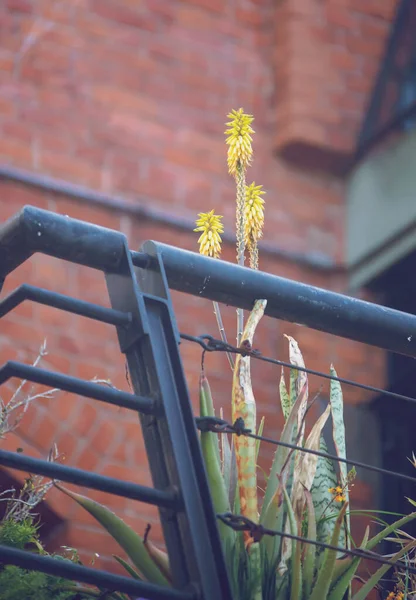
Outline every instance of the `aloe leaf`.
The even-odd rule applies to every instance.
[[[228,495],[221,471],[221,467],[218,450],[218,438],[216,433],[212,432],[201,432],[200,438],[201,448],[207,473],[212,499],[216,513],[230,512],[230,507]],[[212,416],[213,406],[211,393],[208,381],[204,373],[201,373],[200,380],[200,413],[202,417],[207,416]],[[235,540],[235,532],[225,524],[220,521],[218,525],[221,538],[224,544],[233,544]]]
[[[315,475],[318,457],[312,454],[299,451],[294,462],[292,490],[291,497],[291,503],[298,521],[302,522],[303,515],[306,501],[305,494],[305,490],[310,491]],[[329,403],[324,413],[318,419],[312,429],[305,443],[305,448],[318,451],[322,429],[325,425],[331,410]],[[286,539],[283,544],[284,548],[284,559],[289,558],[291,551],[291,544],[290,540]]]
[[[334,466],[333,461],[324,457],[319,457],[317,463],[315,475],[311,490],[315,511],[317,527],[317,540],[321,542],[326,542],[332,535],[335,524],[335,520],[340,510],[341,506],[333,501],[333,494],[329,492],[329,488],[336,487],[338,483],[336,472]],[[319,450],[324,453],[328,452],[324,438],[321,436]],[[334,514],[334,518],[325,518],[329,514]],[[341,540],[343,540],[343,534],[341,534]]]
[[[239,515],[240,509],[239,501],[238,484],[238,477],[237,468],[236,455],[234,441],[234,435],[231,439],[231,460],[230,483],[230,493],[229,491],[230,505],[234,508],[234,512]]]
[[[317,552],[315,544],[305,544],[305,552],[303,564],[303,595],[305,599],[309,599],[313,583],[316,559]],[[305,489],[305,495],[308,517],[308,531],[307,536],[309,540],[316,541],[316,524],[315,513],[312,498],[310,491]]]
[[[301,519],[305,504],[305,498],[304,489],[310,491],[316,474],[318,460],[318,456],[313,454],[304,452],[299,452],[300,456],[295,467],[293,482],[292,502],[297,518]],[[331,410],[330,403],[322,415],[318,418],[311,431],[305,443],[305,448],[316,451],[319,450],[322,431],[329,417]]]
[[[346,459],[346,452],[345,429],[343,413],[343,395],[340,382],[335,380],[331,380],[330,387],[330,401],[332,409],[333,437],[336,453],[339,458]],[[349,502],[348,477],[347,463],[343,462],[339,462],[340,477],[340,481],[346,501]],[[330,375],[337,378],[337,373],[333,365],[330,366]],[[346,516],[347,532],[350,531],[350,518],[349,513]],[[347,543],[346,547],[348,548],[348,533],[345,537]]]
[[[286,514],[285,507],[283,500],[283,495],[282,486],[280,486],[277,491],[268,509],[267,518],[269,522],[273,523],[273,528],[279,531],[283,531],[285,518]],[[261,542],[262,545],[270,563],[274,564],[279,556],[283,541],[282,536],[265,536]]]
[[[231,448],[230,443],[228,439],[228,434],[222,433],[220,437],[221,447],[221,454],[222,458],[221,465],[221,470],[226,488],[228,491],[230,487],[231,465]]]
[[[298,395],[297,390],[297,383],[299,371],[297,369],[293,368],[290,371],[289,392],[290,404],[290,408],[292,408],[295,402]]]
[[[279,387],[280,400],[283,414],[285,421],[286,421],[289,415],[291,408],[291,403],[290,396],[287,390],[284,375],[284,370],[282,366]]]
[[[361,559],[355,559],[351,556],[346,557],[346,558],[336,561],[333,574],[333,582],[337,582],[331,588],[329,595],[328,600],[343,600],[345,594],[348,589],[357,570]],[[369,536],[369,527],[367,527],[360,548],[365,549]],[[342,572],[342,576],[339,578],[339,572]]]
[[[322,564],[318,572],[317,578],[310,597],[310,600],[326,600],[332,579],[337,556],[337,551],[332,549],[325,549]],[[343,523],[346,510],[348,505],[345,502],[337,518],[330,543],[333,546],[338,546],[340,533]]]
[[[128,572],[130,576],[138,580],[142,580],[140,573],[139,573],[126,561],[122,558],[116,555],[112,555],[118,563],[124,567],[127,572]]]
[[[375,536],[368,541],[365,545],[365,550],[373,550],[380,542],[399,529],[416,518],[416,512],[414,512],[401,518],[385,528]],[[339,561],[338,569],[336,569],[336,574],[338,578],[342,577],[344,573],[354,565],[359,563],[361,559],[360,557],[352,558],[352,562],[346,559]]]
[[[230,507],[232,504],[230,498],[231,476],[231,468],[232,454],[230,442],[228,436],[229,435],[225,433],[220,434],[221,452],[221,471],[223,478],[225,487],[228,495]],[[220,413],[220,418],[223,419],[223,412],[221,408]]]
[[[261,522],[266,525],[267,517],[267,512],[279,485],[279,476],[281,476],[282,470],[285,465],[287,466],[289,456],[293,451],[289,448],[282,446],[278,446],[274,456],[271,469],[266,488],[261,515]],[[294,443],[294,431],[299,410],[304,401],[305,395],[308,389],[304,386],[292,408],[281,435],[281,441],[285,443]],[[268,526],[274,525],[268,522]]]
[[[299,600],[301,591],[301,582],[302,578],[301,571],[301,544],[299,541],[295,541],[290,544],[291,552],[291,587],[290,600]],[[288,494],[286,488],[282,486],[283,495],[288,516],[288,522],[291,535],[298,535],[298,526],[295,514]],[[286,563],[286,558],[283,558],[283,563]],[[283,542],[289,541],[287,538]]]
[[[306,371],[300,371],[296,370],[297,375],[295,381],[296,396],[292,396],[293,400],[298,397],[301,391],[306,387],[306,391],[304,394],[304,399],[298,411],[297,418],[297,431],[302,432],[299,438],[299,445],[302,445],[303,439],[304,423],[304,419],[306,411],[308,398],[308,379]],[[295,365],[300,367],[305,368],[305,363],[297,342],[294,338],[285,334],[285,336],[289,343],[289,354],[290,362]]]
[[[302,589],[302,574],[301,555],[301,551],[302,547],[300,542],[296,541],[293,545],[295,546],[294,556],[292,560],[291,573],[292,582],[291,583],[291,593],[290,600],[300,600]]]
[[[379,543],[392,533],[398,530],[411,521],[416,518],[416,511],[398,520],[384,529],[375,536],[369,540],[366,546],[366,550],[371,550]]]
[[[260,423],[258,428],[257,435],[261,437],[263,433],[265,421],[265,417],[263,416],[261,419]],[[260,447],[261,440],[259,439],[257,440],[256,441],[256,463],[257,463]]]
[[[236,455],[241,514],[255,522],[258,521],[257,475],[256,462],[256,440],[247,436],[234,436]],[[252,432],[256,432],[256,403],[252,389],[250,367],[250,356],[243,356],[239,354],[236,358],[233,377],[232,398],[232,420],[242,419],[246,425]],[[243,334],[243,341],[252,345],[255,331],[263,315],[267,304],[267,300],[257,300],[248,318]],[[249,532],[244,532],[244,538],[249,544],[251,539]]]
[[[265,526],[272,529],[278,528],[283,531],[285,520],[285,507],[283,502],[282,485],[287,491],[286,487],[290,472],[293,467],[293,450],[279,445],[274,456],[269,478],[266,487],[260,519],[260,522]],[[287,443],[295,443],[294,434],[296,426],[297,411],[302,402],[306,388],[304,387],[294,405],[282,432],[281,441]],[[265,536],[262,541],[263,546],[271,561],[276,559],[282,545],[280,538],[274,540],[268,536]],[[285,546],[289,545],[285,542]]]
[[[172,578],[169,560],[168,556],[166,552],[156,547],[151,541],[148,537],[144,541],[144,545],[150,557],[159,568],[164,575],[171,584],[172,582]]]
[[[138,569],[145,579],[150,582],[165,586],[170,586],[169,582],[160,570],[150,558],[141,537],[130,527],[125,522],[106,507],[86,497],[71,491],[55,483],[55,486],[64,493],[73,499],[96,519],[118,543],[123,549],[133,564]]]
[[[353,597],[352,600],[365,600],[370,592],[373,590],[385,573],[391,569],[391,565],[387,564],[388,565],[383,565],[373,574]],[[405,555],[416,546],[416,541],[413,540],[398,552],[391,558],[390,557],[390,562],[396,562]]]
[[[262,570],[261,561],[260,544],[257,542],[253,542],[250,547],[249,556],[250,579],[252,583],[253,587],[250,595],[251,600],[262,600]]]

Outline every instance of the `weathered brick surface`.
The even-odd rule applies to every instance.
[[[275,139],[277,147],[283,155],[300,164],[319,167],[331,171],[343,170],[352,154],[368,97],[379,63],[394,11],[397,5],[397,0],[366,2],[350,0],[289,0],[278,4],[276,24],[276,71],[279,99],[276,105],[276,124]]]
[[[330,172],[351,151],[395,3],[387,1],[324,0],[248,0],[239,6],[222,0],[150,0],[140,3],[123,0],[66,3],[49,0],[9,0],[0,5],[0,159],[3,163],[59,178],[117,196],[132,204],[141,203],[179,217],[194,217],[197,212],[213,209],[223,213],[227,231],[234,229],[234,185],[227,173],[223,137],[225,116],[231,108],[240,106],[255,114],[255,160],[248,176],[267,189],[265,240],[288,251],[322,254],[340,265],[343,259],[343,182]],[[69,464],[150,484],[144,447],[136,415],[61,392],[55,399],[32,404],[7,447],[22,446],[27,453],[44,456],[51,443],[56,442]],[[31,362],[46,336],[49,352],[46,363],[51,369],[88,379],[95,376],[112,381],[119,388],[128,390],[124,366],[113,328],[51,309],[26,303],[0,322],[0,362],[11,358]],[[265,354],[288,359],[283,332],[297,337],[310,368],[327,370],[332,361],[342,376],[382,385],[384,353],[295,325],[264,319],[255,343]],[[0,221],[5,220],[27,203],[125,232],[133,249],[148,238],[195,250],[195,234],[39,190],[0,180]],[[6,280],[4,294],[23,281],[108,305],[103,274],[36,255]],[[95,564],[108,567],[112,549],[93,521],[55,489],[48,502],[67,524],[51,542],[51,548],[75,545],[87,562],[105,546],[106,550]],[[276,407],[280,369],[258,362],[252,366],[260,414],[266,414],[266,434],[276,436],[283,423]],[[179,328],[193,334],[216,333],[216,323],[210,302],[173,293]],[[271,255],[261,256],[262,270],[343,292],[345,282],[340,274],[320,273]],[[153,508],[97,492],[91,492],[142,531],[146,522],[154,523],[154,539],[162,540]],[[217,404],[229,415],[231,373],[223,355],[209,355],[205,361]],[[182,351],[192,399],[197,407],[200,352],[185,342]],[[227,307],[223,317],[232,342],[235,334],[235,310]],[[368,401],[369,394],[345,387],[347,402]],[[226,245],[223,258],[234,261],[235,249]],[[321,382],[311,377],[311,395],[319,390]],[[272,449],[264,447],[263,466],[269,461]],[[309,169],[312,156],[320,170]],[[276,150],[296,161],[288,163]]]

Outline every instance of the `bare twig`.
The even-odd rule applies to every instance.
[[[213,304],[214,309],[214,313],[216,318],[221,339],[225,344],[228,344],[227,338],[218,302],[214,301]],[[232,356],[230,352],[226,352],[227,356],[232,372],[234,368],[234,361]]]

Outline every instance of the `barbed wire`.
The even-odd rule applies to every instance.
[[[250,344],[243,342],[241,347],[237,347],[218,339],[208,334],[197,336],[184,333],[180,333],[180,337],[185,340],[199,344],[205,352],[222,352],[238,354],[251,357],[269,363],[303,372],[329,380],[331,380],[382,395],[388,396],[397,399],[416,403],[416,398],[358,382],[311,369],[304,367],[298,366],[292,363],[263,355],[260,350],[251,348]]]
[[[393,567],[400,567],[410,573],[416,573],[416,566],[412,566],[402,561],[396,561],[390,560],[375,552],[361,548],[349,549],[344,548],[319,541],[277,530],[270,529],[259,523],[256,523],[241,515],[236,515],[232,513],[223,513],[216,515],[223,523],[236,531],[248,531],[250,535],[255,541],[259,541],[266,535],[276,537],[276,536],[302,542],[326,549],[334,550],[343,554],[365,559],[373,560],[381,564],[389,565]]]
[[[251,429],[247,429],[242,418],[238,418],[234,424],[218,417],[209,416],[194,418],[198,429],[204,432],[208,431],[216,433],[228,433],[238,435],[244,435],[255,439],[302,452],[311,454],[334,461],[344,463],[348,465],[361,468],[388,476],[409,481],[416,484],[416,477],[396,472],[372,465],[340,457],[336,455],[320,451],[302,447],[291,443],[278,440],[265,436],[258,435],[252,432]]]

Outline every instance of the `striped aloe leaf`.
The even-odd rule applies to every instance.
[[[319,457],[317,463],[316,472],[311,491],[315,510],[317,526],[317,539],[321,542],[327,542],[328,538],[332,535],[336,519],[341,508],[340,504],[335,502],[332,494],[329,489],[337,486],[338,483],[336,471],[332,460],[323,457]],[[321,437],[319,450],[324,453],[328,452],[327,445],[322,435]],[[345,532],[341,530],[340,541],[344,545],[345,541]]]
[[[346,452],[345,429],[343,413],[343,395],[340,382],[335,380],[331,380],[330,389],[330,402],[332,407],[333,439],[338,458],[346,459]],[[347,477],[348,475],[347,464],[343,462],[339,462],[340,482],[344,496],[347,502],[349,501],[349,494]],[[350,530],[350,516],[348,512],[346,516],[347,535],[344,536],[348,547],[348,533]],[[329,371],[332,377],[337,377],[337,373],[332,364]]]
[[[291,500],[294,512],[298,521],[302,522],[306,501],[306,496],[305,492],[309,492],[312,486],[316,471],[318,459],[318,456],[308,453],[303,453],[298,451],[298,460],[295,462]],[[305,443],[305,448],[312,450],[318,450],[320,442],[321,432],[326,423],[331,410],[329,403],[324,413],[318,419],[312,429]],[[283,550],[284,559],[287,560],[291,553],[291,541],[288,539],[284,539]],[[288,530],[288,523],[285,528]]]
[[[299,445],[302,445],[303,439],[303,433],[305,428],[304,421],[308,399],[308,381],[307,372],[295,370],[291,369],[291,380],[295,377],[295,388],[296,396],[293,395],[291,389],[291,403],[294,403],[294,397],[298,398],[300,391],[306,387],[306,392],[304,392],[303,402],[300,407],[297,416],[297,430],[302,432],[298,440]],[[299,367],[305,368],[305,363],[297,341],[292,337],[285,334],[285,336],[289,342],[289,358],[291,363]]]
[[[257,485],[256,462],[256,441],[246,436],[235,436],[234,441],[236,453],[240,507],[241,514],[254,521],[258,521]],[[250,357],[238,355],[236,359],[233,378],[232,401],[232,418],[233,422],[240,418],[244,420],[245,426],[255,432],[256,428],[256,405],[251,383],[250,364]],[[248,319],[243,334],[243,341],[252,345],[256,328],[264,312],[267,302],[266,300],[257,300]],[[252,542],[249,533],[245,532],[245,541],[249,546]]]
[[[291,408],[291,400],[290,395],[287,389],[284,376],[284,370],[282,366],[280,381],[279,386],[280,399],[282,408],[283,415],[286,422],[290,412]]]

